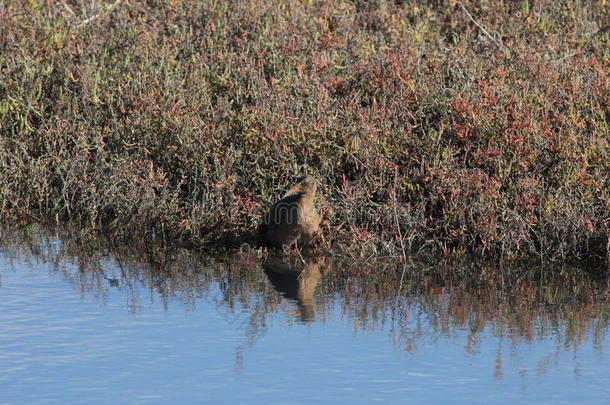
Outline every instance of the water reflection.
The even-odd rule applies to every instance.
[[[286,298],[296,300],[299,310],[298,320],[307,323],[315,320],[315,314],[314,295],[315,289],[323,275],[329,273],[331,266],[331,261],[328,257],[295,255],[287,257],[283,256],[274,255],[266,258],[267,259],[261,264],[272,285]]]
[[[393,262],[356,263],[327,257],[296,254],[291,256],[247,254],[214,257],[202,256],[187,250],[157,251],[145,254],[122,247],[104,245],[96,238],[95,243],[71,234],[32,228],[24,232],[3,231],[0,251],[5,258],[28,262],[40,261],[51,264],[54,272],[61,275],[83,295],[91,294],[104,303],[113,288],[127,297],[127,309],[133,313],[143,310],[145,305],[159,301],[165,309],[172,302],[178,302],[188,311],[195,311],[200,300],[212,299],[227,322],[235,323],[249,313],[249,323],[264,324],[266,314],[282,310],[294,321],[309,323],[315,320],[324,321],[324,316],[316,317],[316,312],[324,314],[339,304],[355,330],[373,330],[391,323],[404,349],[413,352],[426,327],[441,336],[451,337],[457,329],[470,331],[465,351],[475,353],[484,328],[490,325],[498,336],[525,342],[546,338],[559,327],[565,327],[563,338],[565,345],[577,346],[590,336],[597,345],[605,338],[609,319],[610,291],[607,280],[600,280],[577,268],[545,274],[538,269],[503,269],[480,265],[476,269],[463,263],[443,263],[414,265],[408,269],[399,298],[397,286],[400,271]],[[425,316],[425,324],[413,321]],[[298,310],[291,316],[294,304]]]
[[[596,356],[603,357],[610,320],[610,289],[606,280],[574,267],[547,273],[537,268],[496,268],[490,265],[449,262],[410,265],[407,269],[400,294],[397,288],[401,270],[393,260],[362,263],[319,256],[294,255],[288,257],[262,254],[256,251],[229,256],[202,256],[186,250],[161,250],[144,253],[74,233],[28,228],[19,232],[1,231],[0,256],[20,270],[27,262],[32,269],[43,263],[50,268],[53,279],[67,283],[85,299],[92,299],[119,318],[123,312],[148,320],[158,307],[170,315],[178,307],[183,314],[192,314],[201,324],[185,322],[182,328],[202,327],[189,341],[206,338],[205,346],[220,339],[231,348],[233,371],[245,377],[267,359],[292,353],[299,358],[310,342],[281,351],[264,343],[304,339],[299,327],[311,331],[306,339],[322,339],[322,327],[334,331],[308,356],[319,356],[311,367],[335,367],[347,358],[355,359],[347,368],[358,368],[363,356],[391,347],[381,355],[383,367],[367,362],[370,374],[386,372],[399,352],[410,357],[401,365],[425,364],[413,370],[394,369],[391,375],[432,376],[444,381],[446,372],[470,375],[459,359],[480,364],[483,369],[481,375],[527,386],[530,377],[556,373],[559,367],[565,368],[567,354],[573,357],[571,376],[591,376],[591,359],[578,360],[583,346],[591,347]],[[26,294],[15,289],[14,275],[6,268],[0,268],[0,296]],[[323,362],[340,348],[356,347],[330,365]],[[14,305],[15,318],[27,320],[30,313],[19,314],[20,306]],[[385,338],[366,346],[367,338],[379,334]],[[181,339],[181,332],[176,328],[169,339]],[[252,360],[258,350],[269,350],[262,357]],[[173,318],[158,318],[159,328]],[[340,340],[332,340],[333,332]]]

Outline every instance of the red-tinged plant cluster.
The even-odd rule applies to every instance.
[[[403,247],[420,252],[476,252],[505,258],[531,256],[546,259],[591,259],[608,263],[610,244],[610,135],[608,125],[610,70],[608,8],[604,1],[578,2],[571,0],[530,2],[338,0],[314,1],[151,1],[144,3],[96,1],[89,4],[51,0],[3,2],[0,6],[0,211],[4,218],[22,217],[71,222],[126,238],[161,235],[167,239],[188,239],[199,245],[253,230],[267,207],[304,172],[320,179],[320,210],[327,213],[324,244],[356,256],[398,253]]]

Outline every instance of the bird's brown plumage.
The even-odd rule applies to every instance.
[[[316,180],[311,176],[305,176],[283,196],[281,200],[275,203],[270,210],[265,216],[259,230],[264,243],[279,248],[286,247],[290,247],[296,243],[305,244],[312,240],[319,233],[320,227],[320,218],[314,205],[314,200],[316,192]]]

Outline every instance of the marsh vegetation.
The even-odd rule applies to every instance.
[[[188,241],[198,246],[230,242],[256,228],[268,207],[304,172],[319,179],[319,208],[324,217],[325,248],[353,257],[398,256],[402,249],[423,254],[465,252],[505,259],[586,260],[607,267],[610,245],[610,140],[608,122],[610,83],[609,9],[606,1],[358,1],[201,1],[95,2],[18,0],[0,2],[0,216],[7,221],[67,223],[123,241]]]

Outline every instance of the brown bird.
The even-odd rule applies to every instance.
[[[259,231],[265,244],[279,248],[289,248],[298,242],[302,244],[307,244],[319,233],[321,220],[314,205],[314,200],[316,192],[316,182],[314,178],[308,175],[300,179],[297,185],[288,190],[281,200],[275,203],[263,219],[263,223],[259,226]]]

